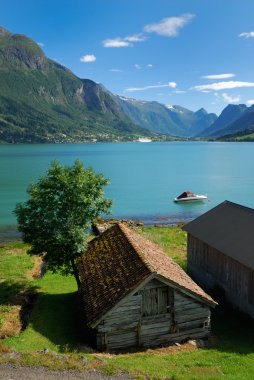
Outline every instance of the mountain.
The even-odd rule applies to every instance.
[[[222,112],[215,122],[209,126],[209,127],[199,134],[199,136],[210,137],[218,137],[227,134],[231,133],[234,129],[234,126],[232,130],[231,131],[231,126],[245,114],[248,110],[247,106],[244,104],[235,105],[233,104],[229,104]],[[236,126],[235,130],[236,132],[237,128]],[[247,129],[244,126],[243,129]],[[238,127],[241,128],[241,126]]]
[[[237,134],[242,132],[246,133],[246,131],[250,131],[253,130],[254,126],[254,104],[250,107],[246,108],[244,112],[233,122],[228,125],[228,126],[220,131],[220,136],[223,136],[227,134]]]
[[[241,130],[241,131],[230,134],[227,134],[217,138],[216,141],[231,141],[236,142],[243,141],[254,142],[254,126],[247,129]]]
[[[39,45],[26,36],[19,34],[13,34],[0,26],[0,142],[61,142],[105,140],[124,140],[133,139],[142,136],[152,136],[160,134],[187,137],[198,135],[210,126],[218,117],[214,114],[208,114],[204,109],[194,112],[180,106],[163,105],[157,102],[141,101],[118,96],[111,93],[101,85],[87,79],[80,79],[69,70],[55,61],[48,59]]]
[[[90,80],[77,78],[69,69],[47,58],[41,48],[31,39],[23,35],[11,33],[0,26],[0,142],[53,142],[99,140],[125,139],[150,135],[151,133],[134,124],[122,111],[112,96],[99,85]]]
[[[175,105],[164,105],[154,101],[142,101],[121,96],[113,95],[120,108],[120,110],[132,120],[132,122],[155,133],[187,137],[191,137],[200,133],[214,122],[218,117],[214,114],[208,114],[203,108],[196,112],[191,111],[183,107]]]

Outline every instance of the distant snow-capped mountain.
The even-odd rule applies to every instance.
[[[202,108],[196,112],[191,111],[178,105],[173,105],[169,104],[165,105],[154,101],[143,101],[116,95],[113,95],[115,100],[118,104],[121,111],[132,120],[132,122],[149,130],[156,133],[186,137],[191,137],[199,134],[213,123],[218,117],[212,113],[209,114]]]

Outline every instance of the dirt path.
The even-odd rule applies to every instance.
[[[10,364],[0,364],[0,379],[3,380],[130,380],[131,378],[126,374],[121,374],[114,376],[104,376],[99,372],[95,371],[91,371],[82,373],[75,371],[55,371],[49,370],[44,367],[15,367]]]

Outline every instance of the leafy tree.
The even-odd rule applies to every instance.
[[[21,231],[24,242],[31,244],[31,248],[28,253],[32,255],[43,254],[47,263],[47,267],[54,272],[60,271],[61,273],[66,275],[70,274],[74,275],[79,288],[80,282],[76,264],[77,258],[83,254],[87,246],[88,235],[86,229],[90,227],[92,222],[97,218],[100,213],[109,213],[112,201],[104,197],[103,186],[108,185],[108,180],[101,174],[95,174],[91,168],[85,168],[80,160],[76,160],[73,166],[62,166],[59,162],[54,161],[45,176],[41,177],[36,184],[29,185],[28,191],[28,199],[24,204],[18,203],[14,211],[17,217],[19,231]]]

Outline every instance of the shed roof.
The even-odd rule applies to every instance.
[[[155,244],[147,240],[141,235],[122,224],[116,224],[107,230],[101,235],[90,242],[87,252],[79,259],[79,269],[87,321],[88,324],[94,324],[122,299],[128,294],[135,289],[150,276],[154,274],[161,276],[166,280],[170,281],[171,284],[183,289],[190,295],[194,295],[209,304],[214,306],[216,304],[184,271]]]
[[[211,210],[197,218],[183,227],[185,231],[214,248],[237,261],[254,270],[254,209],[249,208],[226,200]]]

